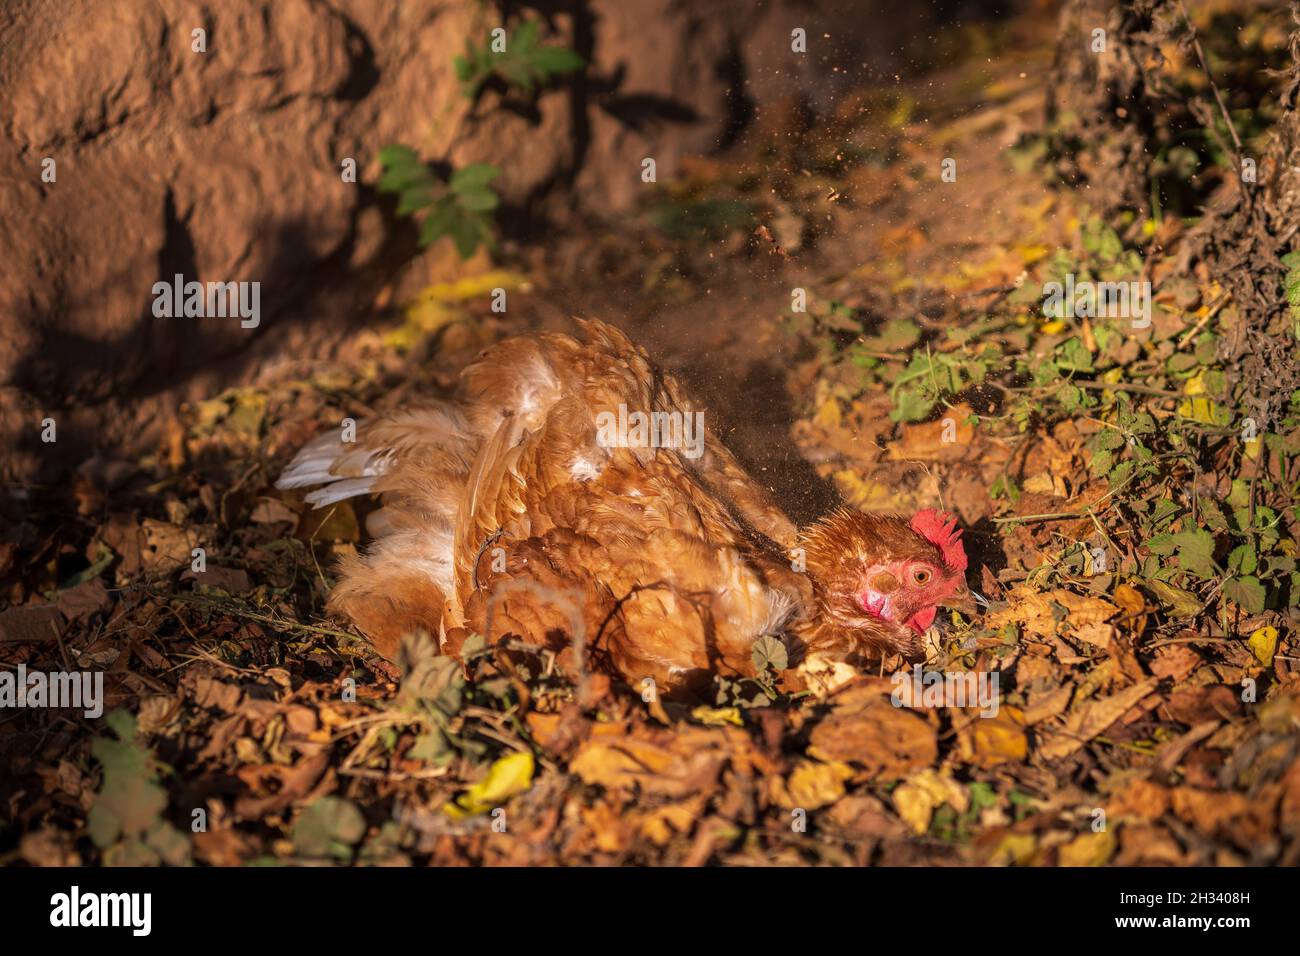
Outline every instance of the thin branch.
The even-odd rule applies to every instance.
[[[1209,68],[1196,30],[1190,18],[1183,0],[1179,0],[1179,8],[1190,34],[1190,39],[1198,60],[1231,136],[1234,146],[1234,158],[1236,162],[1236,170],[1240,175],[1242,146],[1241,142],[1219,88]],[[1248,204],[1252,197],[1238,174],[1238,186]]]

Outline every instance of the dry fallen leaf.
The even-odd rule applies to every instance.
[[[1102,623],[1092,623],[1073,628],[1072,635],[1077,639],[1104,649],[1110,646],[1114,638],[1116,631],[1114,626]]]
[[[1075,689],[1074,685],[1067,683],[1052,690],[1030,695],[1029,704],[1024,708],[1023,717],[1025,726],[1033,726],[1043,721],[1062,713],[1069,704]]]
[[[1008,607],[986,615],[983,623],[989,628],[999,628],[1009,624],[1020,624],[1030,635],[1051,636],[1058,633],[1061,624],[1067,622],[1075,629],[1103,623],[1120,612],[1118,607],[1100,598],[1080,595],[1065,589],[1057,589],[1046,592],[1037,592],[1025,585],[1013,589],[1008,597]]]
[[[1113,823],[1129,819],[1147,821],[1156,820],[1169,809],[1169,791],[1164,786],[1138,776],[1128,780],[1123,787],[1115,792],[1105,806],[1107,814]]]
[[[895,779],[914,769],[930,765],[937,759],[938,747],[934,728],[922,716],[906,709],[894,707],[888,698],[874,691],[864,700],[847,700],[812,729],[808,755],[822,760],[846,762],[863,767],[866,772],[881,779]]]
[[[141,524],[143,539],[141,550],[141,563],[144,571],[154,573],[166,573],[191,564],[192,549],[198,546],[198,537],[195,531],[151,519],[145,519]]]
[[[57,640],[62,632],[65,622],[62,614],[55,605],[47,604],[30,604],[24,606],[8,608],[0,613],[0,643],[31,643]]]
[[[786,779],[783,786],[779,786],[781,778],[774,778],[774,801],[787,808],[817,809],[835,802],[845,794],[844,782],[853,776],[853,770],[845,764],[837,762],[825,763],[809,760],[801,760]]]
[[[961,460],[969,456],[976,429],[968,421],[974,414],[970,406],[964,403],[947,409],[938,420],[926,423],[904,424],[900,426],[901,437],[887,446],[887,455],[892,460]]]
[[[1004,704],[995,716],[987,717],[979,716],[977,712],[970,712],[970,716],[958,730],[959,752],[963,760],[986,769],[1008,762],[1026,760],[1029,748],[1028,739],[1024,731],[1022,711]]]
[[[569,769],[589,785],[597,784],[622,793],[636,787],[644,792],[682,798],[710,788],[730,756],[723,738],[703,739],[665,731],[655,735],[657,739],[614,733],[599,735],[595,733],[581,745],[569,763]]]
[[[657,845],[664,846],[677,834],[688,835],[700,819],[707,801],[707,796],[700,795],[655,809],[642,818],[639,825],[640,832]]]
[[[1159,682],[1155,677],[1110,696],[1090,701],[1077,708],[1067,719],[1064,727],[1050,735],[1037,749],[1038,755],[1047,760],[1059,759],[1072,754],[1119,719],[1132,706],[1155,690]]]
[[[895,788],[891,795],[896,810],[916,834],[923,834],[928,830],[934,809],[946,803],[960,813],[966,810],[969,802],[965,792],[951,777],[941,775],[932,768],[926,768]]]

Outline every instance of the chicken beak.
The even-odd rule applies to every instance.
[[[974,617],[981,609],[981,605],[987,606],[987,600],[981,601],[981,597],[963,584],[960,588],[942,602],[944,606],[950,609],[959,611],[968,617]]]

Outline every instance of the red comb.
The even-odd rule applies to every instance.
[[[964,571],[967,566],[967,557],[961,542],[962,531],[957,526],[956,517],[928,508],[917,513],[910,522],[910,527],[919,535],[937,547],[941,552],[944,563],[950,568],[957,571]]]

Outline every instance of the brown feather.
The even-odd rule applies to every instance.
[[[585,342],[556,332],[516,337],[485,350],[463,373],[454,402],[388,415],[360,425],[358,445],[336,446],[323,437],[309,444],[285,473],[283,487],[321,485],[312,500],[378,493],[384,505],[369,526],[376,539],[364,556],[345,562],[330,604],[391,656],[403,632],[420,629],[444,636],[444,650],[454,653],[467,630],[551,647],[573,666],[605,667],[638,688],[648,676],[665,692],[705,681],[713,674],[753,675],[753,641],[767,633],[784,634],[796,660],[812,650],[848,660],[895,651],[916,652],[917,636],[896,623],[868,620],[853,603],[854,571],[890,555],[935,557],[939,552],[899,519],[838,510],[802,535],[706,426],[698,458],[682,447],[606,447],[597,440],[601,413],[627,410],[687,415],[699,411],[676,382],[612,325],[579,321]],[[807,575],[794,571],[788,551],[799,544],[807,550]]]

